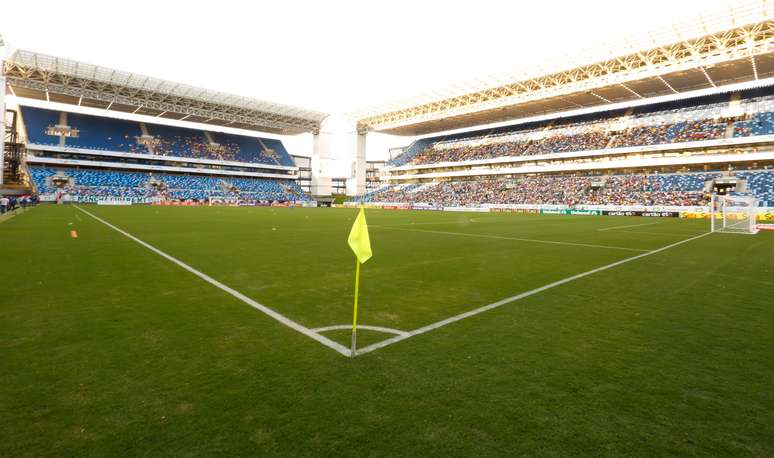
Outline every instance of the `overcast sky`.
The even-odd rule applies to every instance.
[[[704,11],[726,8],[737,3],[729,0],[565,1],[448,0],[444,1],[311,1],[289,0],[270,2],[220,0],[175,2],[159,0],[105,1],[34,1],[4,2],[0,9],[0,31],[9,45],[180,82],[333,113],[350,111],[500,71],[506,71],[548,57],[553,59],[637,35]]]

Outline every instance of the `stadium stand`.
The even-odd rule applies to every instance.
[[[738,177],[747,181],[747,189],[750,194],[758,198],[759,202],[759,206],[766,207],[774,207],[774,172],[770,171],[741,171],[734,174]]]
[[[80,148],[107,151],[114,151],[147,154],[147,149],[143,146],[138,144],[136,139],[141,135],[139,124],[118,119],[90,116],[73,113],[67,113],[67,125],[79,130],[78,137],[65,137],[65,145]],[[27,111],[23,109],[23,113],[28,130],[46,130],[49,126],[37,124],[30,124],[26,117]]]
[[[48,127],[58,125],[59,117],[58,112],[50,110],[45,110],[26,107],[21,107],[27,129],[27,136],[28,142],[40,145],[55,146],[59,146],[59,138],[47,134]]]
[[[30,174],[39,194],[51,194],[64,193],[82,202],[92,202],[104,198],[129,200],[135,202],[146,202],[153,197],[168,200],[206,200],[211,198],[226,199],[273,201],[287,202],[311,200],[294,181],[285,180],[184,175],[132,172],[108,170],[39,167],[30,167]],[[53,182],[54,177],[63,185],[59,186]]]
[[[635,174],[600,176],[533,176],[518,178],[505,178],[442,182],[436,183],[387,186],[373,193],[362,196],[360,200],[364,202],[425,203],[447,206],[465,206],[481,204],[546,204],[569,205],[653,205],[688,206],[707,205],[708,197],[704,187],[708,181],[722,176],[720,172],[710,173],[658,174],[649,175]],[[749,190],[761,201],[761,205],[774,204],[774,171],[747,171],[734,173],[739,178],[748,180]]]
[[[224,158],[211,154],[207,147],[208,143],[203,132],[194,130],[162,125],[147,125],[148,134],[153,137],[153,153],[157,155],[212,159],[230,160],[228,153]],[[229,156],[233,157],[233,153]]]
[[[281,140],[252,137],[147,123],[144,124],[147,134],[143,134],[143,127],[139,122],[72,113],[67,112],[66,117],[66,127],[77,131],[77,135],[64,136],[64,146],[92,150],[122,152],[164,156],[289,166],[294,165]],[[63,112],[26,106],[22,106],[21,110],[27,133],[28,144],[42,146],[60,146],[60,135],[52,135],[51,129],[59,124]]]
[[[404,153],[388,161],[388,165],[396,166],[400,166],[410,162],[416,155],[424,150],[434,143],[434,139],[420,139],[413,142],[404,152]]]
[[[418,140],[401,155],[389,162],[391,166],[428,164],[486,159],[501,157],[559,153],[723,139],[728,136],[741,137],[774,134],[774,95],[761,90],[742,94],[744,98],[739,104],[741,114],[725,118],[730,96],[726,94],[709,96],[690,101],[681,101],[650,105],[628,112],[615,111],[572,118],[566,120],[527,124]]]
[[[284,145],[280,140],[266,138],[258,140],[262,147],[262,156],[267,157],[275,161],[279,164],[288,166],[293,165],[291,158]]]

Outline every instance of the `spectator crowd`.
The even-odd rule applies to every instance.
[[[172,174],[153,174],[137,172],[83,169],[57,169],[45,167],[30,167],[30,175],[39,193],[58,196],[67,195],[80,201],[95,201],[103,199],[117,199],[144,202],[154,198],[162,200],[190,200],[205,201],[209,199],[237,200],[288,201],[306,201],[311,200],[295,181],[274,179]]]
[[[707,205],[708,197],[704,190],[704,184],[714,174],[693,174],[688,180],[679,175],[617,175],[604,177],[592,176],[541,176],[458,181],[448,181],[418,185],[394,185],[369,195],[363,200],[372,202],[423,203],[446,206],[469,206],[481,204],[523,204],[590,205],[653,205],[690,206]]]
[[[722,139],[728,136],[737,137],[774,134],[774,95],[760,101],[746,103],[744,110],[750,111],[735,118],[723,118],[723,110],[728,104],[714,104],[698,107],[688,107],[634,115],[605,118],[603,114],[598,120],[547,126],[535,129],[482,135],[479,131],[475,137],[449,140],[440,139],[423,139],[422,148],[404,161],[399,157],[391,161],[393,165],[400,165],[407,162],[416,165],[488,159],[500,157],[537,155],[594,150]]]

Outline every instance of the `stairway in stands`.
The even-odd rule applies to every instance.
[[[0,187],[0,193],[8,195],[21,195],[33,192],[32,183],[24,159],[26,151],[23,145],[16,143],[5,143],[5,150],[3,172],[3,181]]]

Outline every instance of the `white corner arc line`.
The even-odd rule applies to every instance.
[[[375,331],[384,333],[400,335],[408,335],[408,332],[386,327],[367,325],[357,324],[358,329],[362,329]],[[312,329],[312,331],[320,333],[335,330],[348,330],[352,328],[352,324],[345,324],[341,325],[334,325],[316,328]]]
[[[288,327],[330,348],[347,357],[351,357],[351,350],[338,343],[331,340],[259,303],[239,292],[188,265],[104,220],[75,204],[75,208],[114,230],[197,276],[203,280],[224,291],[268,316]]]
[[[581,273],[560,280],[498,301],[445,319],[408,332],[407,335],[399,335],[357,350],[356,355],[362,355],[401,341],[417,335],[425,333],[464,319],[502,306],[539,293],[544,291],[614,267],[652,255],[711,234],[712,233],[708,232],[644,253],[618,261]]]
[[[646,226],[659,224],[662,222],[652,222],[648,223],[636,224],[630,225],[618,226],[602,228],[598,229],[598,231],[607,231],[611,230],[627,228],[636,227]]]
[[[475,234],[433,230],[428,230],[401,228],[390,226],[379,226],[377,227],[390,230],[409,231],[413,232],[432,233],[450,235],[497,239],[536,243],[573,246],[629,251],[640,252],[649,252],[649,250],[634,248],[603,245],[579,243],[536,239],[532,239],[482,234]]]

